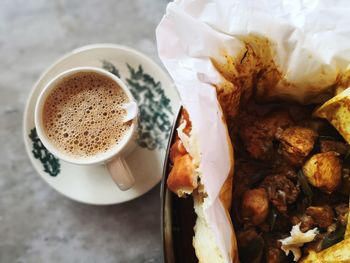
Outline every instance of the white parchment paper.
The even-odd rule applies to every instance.
[[[345,71],[350,61],[350,2],[346,0],[311,0],[307,1],[297,0],[189,0],[170,3],[163,18],[156,31],[159,56],[174,80],[182,100],[182,103],[189,113],[193,128],[193,133],[197,138],[201,156],[200,166],[201,180],[208,194],[209,203],[205,211],[208,221],[213,227],[220,249],[226,253],[227,263],[230,259],[231,240],[227,238],[229,231],[229,222],[225,218],[225,212],[217,197],[230,169],[230,157],[225,124],[222,121],[222,115],[215,90],[210,83],[220,83],[222,77],[212,64],[211,57],[223,62],[222,50],[233,57],[245,47],[240,37],[253,34],[265,37],[273,42],[275,48],[274,61],[283,74],[283,79],[292,84],[293,88],[280,82],[272,88],[274,96],[293,99],[302,102],[330,88],[336,81],[340,73]]]

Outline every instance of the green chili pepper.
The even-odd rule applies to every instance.
[[[336,230],[326,235],[322,242],[322,246],[321,244],[322,249],[325,249],[339,242],[344,239],[344,235],[345,233],[346,227],[341,224],[338,224]]]
[[[310,206],[312,202],[313,193],[311,188],[301,168],[297,174],[298,180],[300,185],[303,192],[307,198],[307,199]]]

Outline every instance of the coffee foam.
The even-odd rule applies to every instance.
[[[121,141],[131,125],[131,122],[124,123],[123,120],[127,112],[121,107],[130,100],[118,84],[106,77],[97,73],[86,72],[88,73],[77,73],[62,80],[48,96],[44,104],[43,111],[43,123],[45,132],[50,141],[61,151],[71,156],[81,158],[94,156],[106,152]]]

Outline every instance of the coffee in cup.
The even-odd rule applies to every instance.
[[[112,178],[121,190],[127,190],[133,185],[135,181],[124,158],[133,143],[132,139],[136,129],[138,107],[132,95],[125,84],[116,76],[102,69],[90,67],[81,67],[68,70],[58,75],[46,85],[39,96],[35,109],[35,123],[38,135],[45,147],[52,153],[62,160],[79,165],[88,165],[105,164]]]
[[[43,109],[43,115],[42,115],[44,130],[52,144],[58,149],[66,154],[70,155],[74,158],[86,158],[106,152],[120,142],[130,128],[131,122],[124,122],[127,110],[122,107],[129,102],[128,96],[116,82],[105,76],[94,72],[78,72],[61,80],[46,98]]]

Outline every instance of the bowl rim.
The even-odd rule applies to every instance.
[[[167,263],[171,263],[175,262],[173,246],[172,239],[172,226],[171,219],[172,209],[171,205],[166,205],[171,203],[172,194],[167,187],[166,183],[169,173],[169,167],[170,163],[169,159],[170,149],[174,139],[176,132],[177,124],[181,117],[181,113],[183,106],[181,105],[178,110],[176,117],[173,121],[172,129],[170,133],[164,161],[162,177],[160,193],[161,205],[161,232],[162,250],[162,254],[163,262]]]

